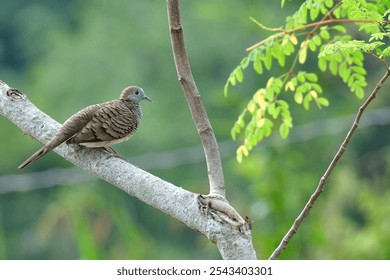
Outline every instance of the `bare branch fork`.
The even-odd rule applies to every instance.
[[[200,195],[199,200],[200,210],[208,217],[212,220],[215,220],[229,227],[238,228],[246,237],[248,242],[243,249],[247,252],[245,258],[257,258],[251,240],[250,219],[244,220],[232,206],[228,202],[225,197],[225,186],[221,159],[218,146],[215,135],[202,102],[201,97],[194,80],[185,46],[183,30],[180,13],[179,0],[166,0],[172,48],[178,79],[181,85],[203,146],[208,171],[210,195]],[[216,242],[221,251],[221,245],[230,250],[236,247],[234,238],[228,238],[229,243]],[[227,233],[224,238],[228,237],[231,233]],[[209,229],[213,232],[212,228]]]
[[[310,212],[320,194],[323,192],[325,184],[327,181],[338,162],[344,153],[360,122],[362,116],[364,112],[368,105],[372,102],[383,85],[390,75],[390,69],[384,61],[380,59],[384,64],[386,68],[386,72],[377,84],[365,101],[359,108],[358,112],[352,125],[345,138],[328,167],[324,174],[321,178],[316,189],[295,221],[287,233],[283,238],[281,242],[277,248],[273,252],[269,259],[273,260],[278,258],[280,255],[286,248],[289,242],[296,233],[299,227]]]

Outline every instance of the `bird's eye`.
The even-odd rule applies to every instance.
[[[139,91],[137,91],[139,90],[135,91],[135,95],[139,95]]]

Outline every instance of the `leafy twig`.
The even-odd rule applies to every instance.
[[[297,63],[299,58],[299,50],[298,52],[294,59],[290,68],[287,73],[283,82],[284,83],[285,83],[289,76],[292,74]],[[326,18],[332,19],[332,13],[343,3],[340,1],[331,9],[324,15],[320,21],[321,22],[326,20]],[[312,37],[317,31],[320,27],[320,25],[315,25],[313,29],[308,33],[307,33],[305,41]]]
[[[344,153],[348,145],[358,126],[363,113],[367,107],[376,96],[378,92],[381,88],[385,81],[389,78],[390,74],[390,68],[386,67],[386,74],[382,77],[366,100],[360,107],[351,128],[348,132],[344,140],[341,145],[324,174],[321,178],[318,185],[316,189],[312,195],[299,215],[294,222],[292,226],[284,237],[279,245],[275,250],[270,257],[270,259],[277,259],[287,246],[289,242],[296,233],[299,227],[310,212],[314,204],[321,193],[324,189],[325,184],[340,159]],[[388,65],[384,63],[386,66]]]
[[[252,17],[250,17],[250,21],[251,20],[257,25],[263,29],[269,31],[273,31],[273,32],[277,31],[282,32],[284,29],[281,27],[274,28],[268,27],[263,24],[259,22],[255,19]]]
[[[313,22],[293,29],[287,30],[285,30],[281,32],[268,37],[265,39],[247,48],[246,51],[250,51],[266,43],[267,42],[284,35],[294,33],[298,31],[312,27],[337,23],[376,23],[376,21],[374,20],[362,19],[336,19],[332,18],[328,20],[321,20],[317,22]],[[390,21],[386,21],[382,23],[385,24],[390,24]]]

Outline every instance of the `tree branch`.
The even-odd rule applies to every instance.
[[[79,146],[62,144],[53,151],[84,170],[91,173],[155,208],[182,222],[191,228],[207,236],[212,242],[217,244],[223,258],[228,259],[255,259],[256,255],[251,240],[251,233],[245,221],[236,221],[236,228],[226,224],[223,220],[211,219],[208,215],[219,214],[214,211],[208,211],[207,215],[204,215],[202,200],[199,195],[185,190],[159,178],[127,162],[112,156],[103,151],[85,148]],[[49,141],[59,130],[60,124],[41,111],[28,100],[25,94],[0,81],[0,114],[10,120],[26,134],[30,135],[42,143]],[[207,206],[213,206],[208,202]],[[230,246],[234,242],[235,246]]]
[[[182,27],[179,6],[179,0],[167,0],[167,5],[169,25],[174,59],[179,81],[181,85],[191,112],[196,127],[202,143],[207,165],[209,180],[210,194],[216,194],[225,197],[225,186],[221,160],[217,142],[206,112],[201,100],[201,96],[197,88],[191,72],[190,66],[184,42],[183,28]]]
[[[211,220],[216,221],[233,229],[236,228],[245,236],[247,243],[242,246],[238,244],[230,232],[225,232],[224,235],[228,242],[216,242],[222,256],[229,252],[237,251],[246,258],[256,258],[251,239],[251,222],[248,218],[244,220],[225,198],[225,186],[221,160],[217,141],[201,99],[201,96],[196,86],[191,70],[185,46],[179,6],[179,0],[166,0],[172,48],[178,79],[181,85],[203,146],[208,172],[210,194],[206,196],[201,195],[198,200],[201,212]],[[220,234],[215,227],[210,227],[210,235]]]
[[[129,163],[100,150],[90,149],[75,145],[62,144],[57,148],[54,151],[77,166],[89,172],[110,183],[153,207],[158,209],[176,219],[180,220],[188,226],[201,232],[206,235],[206,226],[207,220],[200,217],[198,207],[197,194],[189,192],[140,169]],[[24,134],[28,134],[43,144],[50,140],[60,128],[60,124],[41,111],[27,99],[26,95],[15,89],[11,88],[0,80],[0,114],[7,118],[22,130]]]
[[[296,233],[299,227],[310,212],[320,194],[323,192],[325,184],[340,159],[344,153],[347,147],[359,124],[364,111],[371,102],[374,99],[384,83],[390,76],[390,70],[388,67],[384,76],[382,77],[366,100],[360,107],[353,123],[339,149],[332,160],[324,174],[321,178],[318,185],[316,189],[312,195],[299,215],[294,222],[292,226],[284,237],[279,245],[275,250],[270,257],[271,260],[277,259],[287,246],[289,242]]]

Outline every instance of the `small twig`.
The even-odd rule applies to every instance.
[[[225,186],[221,160],[217,142],[206,112],[201,100],[201,96],[197,88],[191,72],[190,66],[185,46],[179,6],[179,0],[167,0],[167,5],[169,25],[173,52],[178,78],[183,90],[199,135],[201,139],[205,155],[208,171],[210,187],[210,194],[218,194],[225,198]]]
[[[312,195],[299,215],[294,222],[292,226],[284,237],[279,245],[272,254],[269,259],[277,259],[287,246],[289,242],[295,234],[307,215],[309,214],[314,204],[321,193],[324,189],[324,186],[338,162],[344,153],[350,141],[358,126],[363,113],[366,108],[376,96],[377,93],[381,88],[385,81],[389,78],[390,74],[390,70],[387,66],[385,75],[379,81],[374,89],[363,104],[361,105],[350,130],[348,132],[344,140],[341,145],[324,174],[321,178],[318,185],[316,189]]]
[[[369,54],[377,59],[383,64],[386,69],[390,69],[389,66],[385,60],[381,58],[377,55],[371,52],[367,53]]]
[[[313,22],[293,29],[283,31],[270,36],[263,40],[247,48],[246,51],[250,51],[278,37],[280,37],[284,35],[294,33],[298,31],[312,27],[320,26],[323,25],[327,25],[337,23],[373,23],[378,22],[374,20],[360,19],[336,19],[332,18],[328,20],[322,20],[317,22]],[[390,21],[386,21],[382,23],[385,24],[390,24]]]
[[[259,22],[255,19],[252,17],[250,17],[250,21],[251,20],[257,25],[261,28],[268,31],[277,31],[282,32],[284,29],[282,27],[274,28],[268,27]]]

